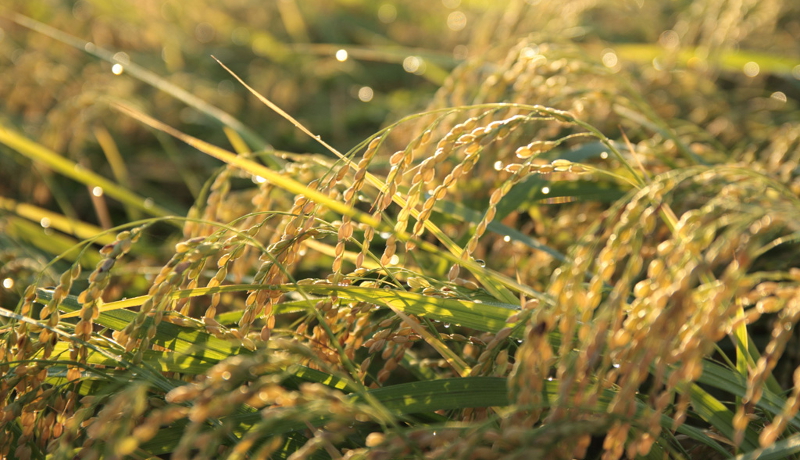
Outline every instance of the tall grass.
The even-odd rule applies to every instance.
[[[19,303],[0,307],[0,455],[10,458],[275,458],[430,459],[595,458],[794,458],[798,452],[800,365],[791,349],[799,317],[800,137],[795,99],[771,95],[746,77],[731,76],[738,87],[761,95],[739,102],[740,92],[718,88],[715,73],[692,67],[661,69],[589,57],[582,46],[527,38],[502,45],[453,69],[424,111],[397,119],[343,153],[226,67],[253,97],[284,117],[296,131],[327,150],[326,155],[250,150],[252,132],[218,117],[234,153],[150,116],[131,102],[112,101],[115,117],[147,126],[167,149],[174,139],[224,163],[199,191],[191,209],[181,218],[123,185],[103,179],[3,123],[0,141],[21,157],[104,191],[145,218],[104,230],[71,217],[3,198],[5,237],[22,247],[32,223],[47,217],[53,240],[28,238],[52,259],[29,258],[41,278],[22,287]],[[139,78],[170,90],[162,80],[141,70]],[[729,17],[730,27],[754,19]]]

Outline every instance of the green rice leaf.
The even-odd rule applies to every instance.
[[[99,175],[84,168],[76,163],[0,124],[0,142],[15,150],[30,160],[47,167],[63,175],[90,187],[100,186],[103,190],[104,194],[125,204],[143,211],[154,216],[164,216],[176,214],[139,196],[127,189]]]

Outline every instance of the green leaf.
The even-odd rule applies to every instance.
[[[27,242],[45,253],[53,255],[61,255],[68,260],[74,261],[80,256],[82,263],[88,266],[94,266],[102,259],[97,252],[87,251],[81,254],[79,248],[77,247],[78,241],[72,237],[52,231],[48,231],[39,224],[30,221],[26,219],[11,217],[7,217],[5,221],[4,231],[6,235],[18,240]]]
[[[733,460],[782,460],[790,458],[795,454],[800,453],[800,434],[795,434],[787,438],[777,442],[767,447],[759,449],[736,456]]]
[[[564,262],[567,258],[556,250],[515,229],[505,225],[500,222],[501,217],[495,217],[495,219],[486,226],[487,230],[499,235],[508,237],[514,241],[518,241],[533,249],[540,250],[547,253],[557,260]],[[467,207],[461,204],[445,200],[437,200],[433,208],[438,212],[446,214],[449,217],[465,222],[477,224],[482,220],[483,214]],[[498,207],[502,206],[503,201],[502,199]],[[508,215],[507,211],[504,215]]]
[[[187,356],[191,356],[201,360],[208,360],[216,362],[239,353],[249,353],[249,351],[222,339],[217,338],[201,329],[189,328],[162,321],[158,325],[156,334],[151,342]],[[101,311],[96,323],[113,330],[118,331],[123,329],[136,319],[138,313],[126,310],[118,309],[107,311]],[[67,296],[58,307],[66,311],[78,311],[81,307],[75,296]],[[52,298],[52,290],[38,289],[37,293],[38,301],[45,302]],[[153,323],[153,319],[149,317],[145,319],[144,329]]]
[[[560,153],[551,159],[564,159],[569,161],[578,163],[595,158],[600,158],[603,153],[608,153],[608,147],[601,142],[586,142],[588,143],[581,144],[572,149],[565,152],[555,151]],[[625,147],[618,143],[613,141],[609,141],[619,150],[623,150]],[[545,154],[542,157],[551,158]]]
[[[17,151],[32,161],[43,165],[63,175],[79,182],[89,187],[100,186],[103,190],[104,194],[134,208],[141,210],[153,216],[167,216],[175,213],[159,206],[139,196],[127,189],[87,169],[41,145],[0,124],[0,142]]]
[[[495,377],[465,377],[408,383],[395,385],[373,390],[368,393],[373,396],[387,408],[398,414],[408,414],[467,408],[507,406],[509,404],[507,383],[505,378]],[[354,401],[362,401],[357,396]]]
[[[49,222],[49,227],[74,236],[80,239],[98,238],[94,241],[98,244],[107,244],[115,241],[114,236],[108,233],[100,235],[104,230],[93,225],[67,217],[61,214],[50,211],[40,207],[25,203],[20,203],[8,198],[0,197],[0,209],[16,214],[16,215],[37,223],[46,218]],[[136,248],[135,245],[132,250]]]
[[[749,50],[735,50],[731,51],[724,51],[721,55],[718,63],[723,69],[732,71],[741,72],[742,67],[748,62],[756,62],[763,71],[775,73],[791,74],[794,67],[800,64],[800,59],[793,57]],[[654,59],[664,55],[665,51],[663,47],[655,44],[635,43],[613,45],[615,52],[622,58],[628,60],[650,62]],[[685,65],[690,59],[698,57],[700,50],[686,47],[678,54],[678,59]]]
[[[696,384],[692,384],[689,389],[692,406],[697,414],[722,434],[729,439],[734,439],[734,434],[733,422],[734,414],[724,404]],[[758,434],[751,428],[747,428],[741,447],[746,450],[752,450],[758,448]]]
[[[562,197],[569,197],[582,201],[595,201],[605,203],[615,202],[624,196],[629,191],[615,184],[604,182],[587,181],[583,180],[555,182],[535,176],[531,176],[522,182],[514,186],[511,190],[497,205],[497,215],[495,219],[499,220],[506,216],[513,211],[520,209],[526,209],[543,200]],[[542,191],[545,186],[550,190],[547,194]]]
[[[476,302],[458,299],[428,296],[412,292],[350,286],[344,287],[321,286],[303,286],[304,290],[318,294],[338,294],[340,298],[344,298],[371,303],[389,308],[396,308],[406,313],[422,316],[441,321],[488,332],[496,332],[509,325],[506,320],[519,310],[515,305],[496,302]]]
[[[735,396],[741,398],[745,396],[748,387],[747,378],[734,370],[707,360],[704,361],[703,372],[700,378],[698,379],[698,383],[722,390]],[[782,412],[786,402],[786,398],[772,391],[768,388],[763,388],[761,398],[756,405],[759,408],[772,415],[777,415]],[[790,426],[800,431],[800,416],[796,415],[788,420]]]

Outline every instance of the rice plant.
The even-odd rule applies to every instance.
[[[423,111],[395,119],[344,153],[260,92],[222,58],[216,63],[269,112],[278,113],[290,128],[323,148],[325,153],[284,152],[254,143],[255,133],[212,109],[235,153],[145,113],[135,101],[105,101],[118,119],[147,126],[165,147],[176,141],[223,163],[197,192],[193,207],[181,217],[119,181],[109,181],[3,123],[0,142],[18,155],[105,193],[126,206],[129,222],[107,229],[5,199],[3,224],[12,240],[37,220],[61,232],[39,249],[54,255],[29,259],[18,271],[37,275],[21,289],[19,302],[0,304],[0,455],[13,459],[130,458],[211,459],[446,459],[795,458],[799,451],[800,370],[794,328],[800,320],[800,168],[800,140],[795,99],[768,96],[740,101],[716,85],[717,74],[696,68],[662,69],[592,57],[578,44],[533,35],[508,41],[454,68]],[[140,67],[137,77],[203,106]],[[17,16],[17,21],[67,43],[69,38]]]

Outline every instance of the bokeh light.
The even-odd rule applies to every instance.
[[[616,54],[613,50],[607,49],[603,51],[602,57],[602,61],[605,66],[611,68],[615,67],[618,63],[618,58]]]
[[[210,24],[206,22],[200,22],[195,28],[195,37],[197,41],[204,44],[209,43],[215,39],[216,33],[214,27]]]
[[[787,102],[787,97],[785,93],[781,91],[777,91],[772,93],[770,97],[773,99],[783,103]]]
[[[374,93],[372,88],[368,86],[364,86],[359,89],[358,93],[358,97],[361,101],[365,102],[369,102],[373,99]]]
[[[744,74],[749,77],[753,77],[757,76],[760,72],[760,66],[755,62],[751,61],[749,62],[748,62],[744,65],[743,70]]]
[[[413,73],[417,75],[421,75],[425,73],[426,69],[426,65],[424,60],[417,56],[407,56],[403,61],[403,69],[409,73]]]
[[[378,17],[381,22],[387,24],[394,22],[397,17],[397,9],[394,5],[389,3],[385,3],[380,6],[378,10]]]
[[[447,20],[447,24],[448,28],[454,31],[458,31],[462,30],[466,27],[467,23],[467,17],[463,12],[459,11],[454,11],[449,14]]]

